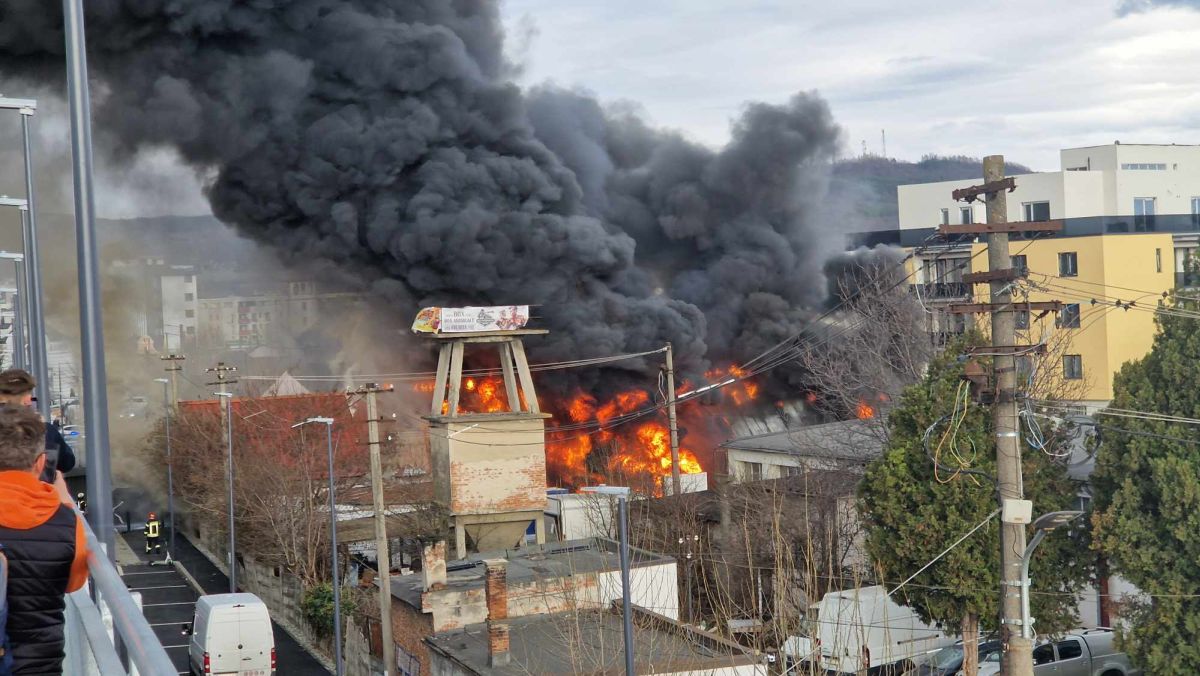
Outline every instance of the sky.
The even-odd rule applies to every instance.
[[[957,0],[841,0],[834,2],[780,0],[502,0],[507,52],[517,67],[516,81],[527,88],[545,83],[586,90],[608,104],[636,107],[654,125],[673,129],[715,148],[727,141],[730,121],[751,101],[782,102],[798,91],[816,91],[828,101],[843,131],[842,150],[845,156],[883,153],[881,131],[886,132],[886,155],[915,161],[926,154],[981,156],[998,153],[1040,171],[1059,170],[1059,148],[1112,143],[1200,143],[1200,91],[1193,82],[1200,59],[1200,0]],[[162,149],[139,156],[134,164],[113,169],[97,158],[98,212],[107,217],[209,214],[200,174],[180,163],[173,151]],[[56,159],[68,156],[64,102],[39,95],[44,103],[37,144]],[[43,205],[59,201],[68,209],[70,184],[64,180],[60,190],[46,190]]]
[[[828,100],[844,132],[844,153],[882,152],[881,130],[886,132],[887,156],[915,160],[928,153],[980,156],[998,153],[1039,170],[1059,170],[1059,148],[1112,143],[1200,143],[1200,92],[1194,84],[1200,60],[1200,0],[1007,0],[1003,2],[911,0],[841,0],[837,2],[802,2],[795,0],[505,0],[503,7],[510,56],[521,65],[520,84],[532,85],[547,81],[588,90],[606,102],[631,101],[656,125],[675,128],[708,145],[719,146],[728,138],[729,122],[747,101],[782,102],[793,92],[815,90]]]

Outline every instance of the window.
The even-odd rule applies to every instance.
[[[1018,330],[1028,330],[1030,322],[1030,312],[1027,310],[1019,310],[1015,312],[1015,328]]]
[[[1033,657],[1034,665],[1040,665],[1054,663],[1054,653],[1052,644],[1044,644],[1036,647],[1033,651]]]
[[[964,207],[960,207],[960,215],[962,224],[969,224],[973,223],[973,215],[971,206]]]
[[[949,225],[949,209],[944,208],[940,210],[941,216],[941,225]]]
[[[186,310],[185,311],[185,317],[189,318],[193,318],[194,316],[194,311],[190,309]]]
[[[1024,383],[1028,382],[1033,372],[1033,357],[1030,355],[1018,355],[1015,359],[1016,372],[1019,383]]]
[[[1161,248],[1155,248],[1155,265],[1157,274],[1162,272],[1162,261]]]
[[[1140,231],[1154,230],[1155,220],[1155,204],[1156,198],[1149,197],[1134,198],[1134,222],[1135,230]]]
[[[1074,380],[1082,379],[1082,355],[1063,355],[1063,379]]]
[[[763,468],[761,463],[747,462],[743,462],[744,470],[743,479],[749,481],[755,481],[762,480],[763,476]]]
[[[1059,255],[1059,275],[1062,277],[1073,277],[1078,275],[1077,252],[1061,252]]]
[[[1191,197],[1191,221],[1193,226],[1200,226],[1200,197]]]
[[[1121,170],[1138,170],[1161,171],[1166,171],[1166,163],[1121,163]]]
[[[1082,657],[1083,651],[1079,641],[1075,640],[1067,640],[1057,643],[1058,653],[1058,658],[1060,661],[1079,658]]]
[[[1065,304],[1059,314],[1057,326],[1060,328],[1079,328],[1080,324],[1080,304]]]
[[[192,293],[185,293],[185,301],[189,302],[194,300],[194,294]]]
[[[1023,203],[1025,221],[1046,221],[1050,220],[1050,203],[1046,201],[1032,202]]]
[[[781,477],[793,477],[801,475],[801,468],[797,466],[779,466],[779,472]]]
[[[1020,255],[1015,255],[1011,256],[1011,266],[1019,276],[1027,276],[1028,272],[1027,256],[1022,254]]]

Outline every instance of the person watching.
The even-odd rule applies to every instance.
[[[76,459],[73,450],[63,437],[57,424],[50,423],[45,425],[46,468],[41,478],[44,482],[52,484],[57,481],[57,472],[69,472],[75,467]],[[0,373],[0,405],[15,406],[30,408],[33,403],[33,392],[36,386],[36,381],[31,374],[22,369],[8,369]]]
[[[28,407],[0,406],[0,511],[0,538],[8,563],[8,632],[15,675],[42,674],[60,674],[64,655],[64,622],[65,594],[80,589],[88,577],[86,532],[62,478],[52,485],[40,480],[46,465],[45,426],[38,414]]]

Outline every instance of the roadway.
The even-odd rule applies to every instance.
[[[124,565],[122,577],[131,590],[142,593],[144,614],[181,675],[188,673],[188,638],[181,636],[181,625],[192,622],[195,601],[200,594],[184,576],[171,567],[148,565],[149,558],[144,554],[144,537],[138,532],[121,534],[141,563],[133,565]],[[281,675],[314,676],[326,676],[331,673],[278,624],[273,622],[277,659],[277,673]],[[228,593],[228,578],[185,538],[181,535],[176,538],[176,551],[174,557],[197,582],[205,594]]]

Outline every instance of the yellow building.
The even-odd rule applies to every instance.
[[[1101,405],[1112,398],[1112,377],[1126,361],[1142,357],[1150,348],[1155,331],[1154,310],[1161,299],[1175,288],[1173,236],[1169,233],[1131,233],[1013,240],[1010,245],[1014,268],[1026,268],[1029,276],[1014,285],[1017,301],[1062,301],[1064,309],[1056,313],[1017,313],[1018,344],[1047,343],[1047,354],[1037,362],[1039,368],[1051,369],[1070,398],[1090,407]],[[972,325],[988,331],[986,315],[952,315],[947,308],[951,303],[988,302],[988,284],[967,285],[962,282],[962,274],[987,270],[987,248],[981,243],[917,248],[909,264],[914,283],[913,288],[927,311],[931,339],[939,346]],[[1022,373],[1033,367],[1033,359],[1021,359]]]
[[[1067,305],[1062,312],[1031,318],[1018,343],[1037,343],[1045,340],[1052,349],[1036,366],[1055,371],[1076,395],[1069,397],[1095,407],[1112,399],[1112,377],[1127,361],[1144,356],[1153,342],[1156,304],[1177,287],[1198,287],[1200,276],[1188,270],[1187,260],[1195,257],[1200,241],[1200,145],[1113,144],[1061,150],[1061,170],[1014,176],[1016,189],[1006,195],[1008,222],[1061,220],[1063,231],[1033,239],[1014,235],[1009,248],[1017,266],[1027,266],[1030,275],[1014,287],[1024,301],[1060,300]],[[939,225],[982,222],[986,217],[983,204],[955,202],[952,191],[983,182],[978,178],[898,187],[898,230],[865,234],[863,242],[890,242],[919,252],[913,262],[914,286],[928,309],[932,340],[943,345],[949,334],[960,333],[971,320],[986,329],[981,319],[947,315],[945,304],[970,298],[976,302],[987,302],[987,284],[968,289],[961,282],[963,272],[986,270],[987,260],[982,241],[927,245],[945,241],[931,237]]]

